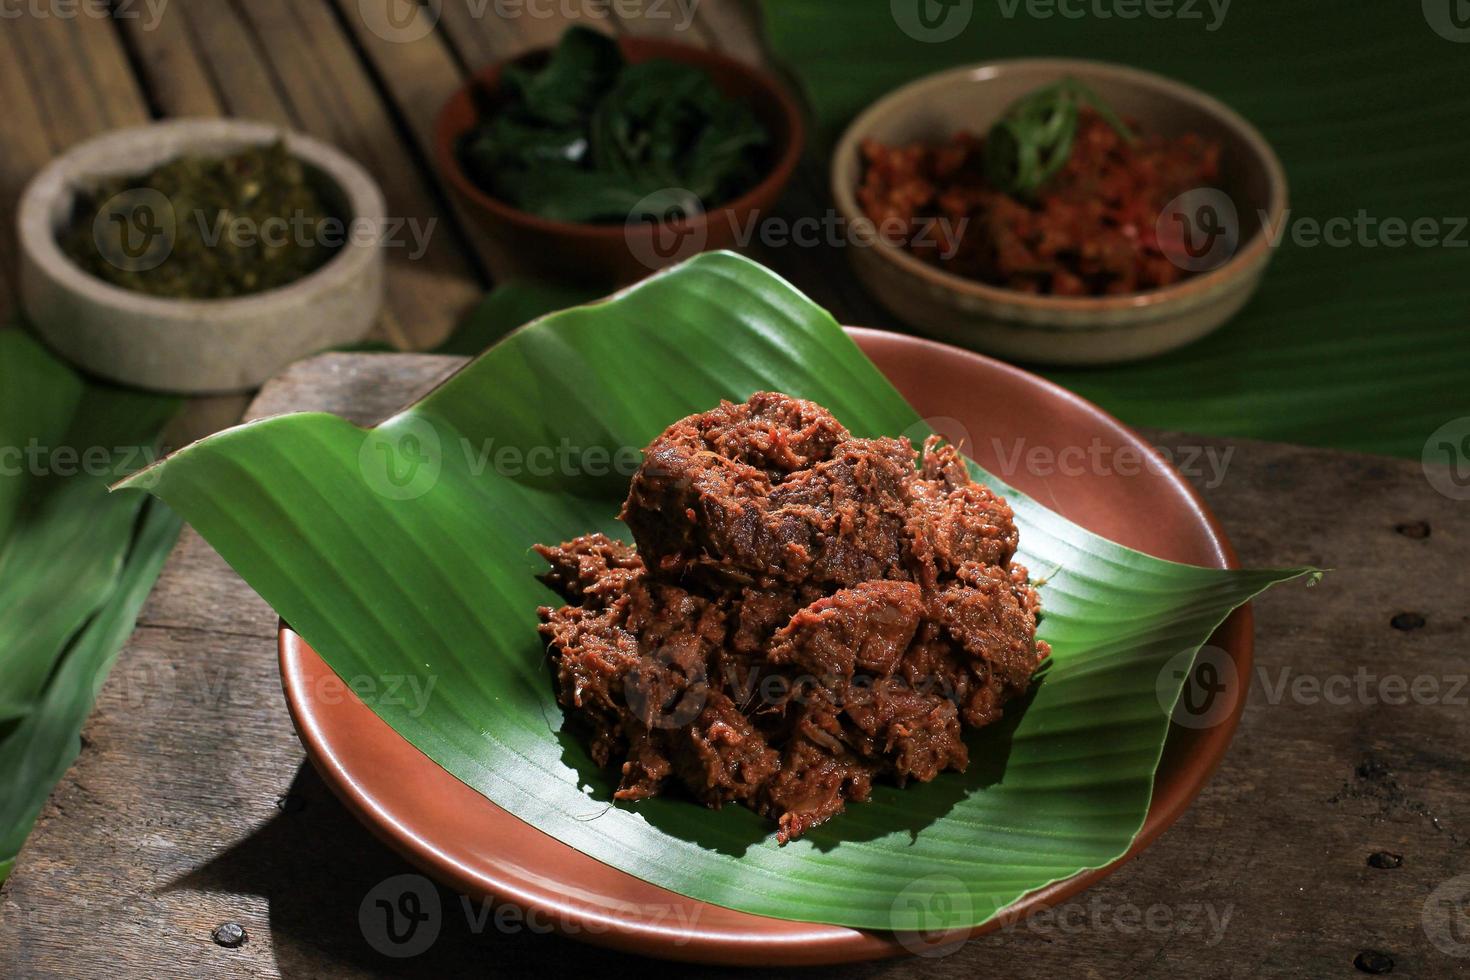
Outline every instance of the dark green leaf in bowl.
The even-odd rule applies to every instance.
[[[710,208],[734,199],[758,183],[766,164],[770,136],[747,104],[725,97],[703,69],[664,59],[625,66],[614,42],[595,32],[575,27],[567,32],[545,68],[507,67],[498,99],[480,99],[478,124],[459,141],[461,164],[476,183],[507,203],[548,219],[584,223],[613,223],[646,216],[661,220],[672,215],[643,200],[661,190],[679,189],[698,202],[681,213]]]
[[[566,31],[544,67],[537,70],[509,64],[501,74],[509,100],[530,118],[555,126],[568,126],[581,122],[613,83],[625,64],[615,40],[599,32],[583,27],[573,27]]]

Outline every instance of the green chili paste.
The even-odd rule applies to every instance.
[[[58,235],[62,250],[88,272],[114,285],[154,296],[195,299],[231,298],[284,286],[318,269],[343,245],[348,226],[323,197],[307,169],[279,141],[220,157],[185,156],[170,161],[144,175],[106,178],[78,194],[70,221]]]

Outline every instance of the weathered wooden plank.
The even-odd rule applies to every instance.
[[[109,129],[149,122],[151,115],[145,96],[128,60],[116,20],[84,14],[74,19],[57,21],[66,25],[73,56],[76,60],[72,70],[84,72],[91,90],[85,97],[97,101],[104,111]],[[85,10],[87,5],[78,5]]]
[[[379,181],[386,196],[389,218],[403,223],[388,254],[389,305],[398,328],[390,334],[396,343],[411,347],[432,346],[448,334],[463,311],[478,298],[481,289],[475,268],[465,260],[452,229],[440,226],[440,209],[412,154],[406,150],[393,120],[330,7],[320,4],[295,5],[277,0],[257,0],[239,8],[249,36],[254,39],[297,128],[330,141],[360,161]],[[417,227],[420,239],[408,233]]]
[[[969,944],[941,959],[897,961],[802,973],[814,977],[1272,976],[1353,975],[1353,959],[1364,949],[1382,950],[1396,960],[1396,975],[1452,976],[1466,965],[1428,941],[1421,922],[1426,895],[1466,870],[1470,777],[1463,707],[1449,688],[1468,671],[1462,563],[1470,512],[1431,490],[1416,463],[1276,445],[1159,434],[1180,460],[1208,451],[1225,464],[1222,481],[1196,467],[1205,494],[1248,565],[1318,563],[1339,569],[1314,590],[1292,584],[1257,601],[1257,669],[1241,729],[1220,771],[1186,815],[1139,859],[1053,914]],[[281,702],[274,662],[274,617],[196,536],[185,534],[86,731],[87,749],[60,786],[0,897],[0,960],[22,976],[471,976],[659,969],[525,928],[502,933],[478,906],[444,892],[441,937],[425,955],[405,962],[383,958],[362,938],[357,909],[375,883],[410,870],[354,822],[307,768]],[[382,416],[437,382],[456,362],[441,358],[334,355],[298,364],[262,394],[252,413],[271,414],[289,408],[345,411],[361,422]],[[1379,696],[1387,677],[1432,678],[1440,685],[1436,703],[1396,705]],[[1375,680],[1340,704],[1311,691],[1362,672]],[[212,944],[209,931],[223,921],[240,921],[251,939],[234,951]],[[1403,856],[1402,867],[1379,870],[1367,861],[1378,850]],[[1405,611],[1423,616],[1422,627],[1397,629],[1390,622]]]
[[[295,127],[297,122],[258,43],[232,3],[227,0],[171,0],[161,18],[170,30],[161,34],[159,44],[186,43],[209,76],[212,89],[225,114],[262,121],[285,127]],[[167,102],[166,87],[156,95],[171,114],[181,114]],[[187,55],[178,55],[180,63],[188,62]]]
[[[168,3],[157,16],[123,18],[119,13],[119,24],[136,52],[143,85],[153,103],[164,114],[171,117],[215,117],[225,113],[226,107],[206,55],[188,20],[188,7]],[[233,63],[248,63],[249,53],[236,48],[229,60]]]
[[[617,33],[620,25],[609,4],[591,0],[444,0],[439,25],[471,73],[534,48],[553,46],[567,27],[574,23],[608,33]]]
[[[340,18],[346,23],[397,113],[409,130],[418,154],[432,171],[440,196],[449,204],[444,220],[452,222],[457,235],[468,244],[492,280],[506,278],[514,271],[510,256],[480,230],[477,217],[461,201],[438,172],[434,133],[437,115],[444,102],[465,80],[442,31],[434,30],[419,35],[419,27],[402,34],[393,33],[364,15],[364,6],[356,0],[335,0]]]
[[[18,245],[16,231],[16,220],[19,197],[34,173],[51,155],[52,148],[39,111],[39,98],[20,58],[18,47],[20,36],[16,32],[0,31],[0,104],[4,104],[4,111],[0,111],[0,145],[5,149],[0,155],[0,320],[9,317],[18,307]]]
[[[437,26],[467,71],[472,74],[487,66],[510,56],[520,49],[520,41],[516,32],[507,27],[497,30],[484,23],[484,6],[477,0],[443,0]]]
[[[26,11],[22,16],[5,21],[5,31],[10,37],[13,51],[29,80],[37,110],[54,151],[61,151],[81,140],[115,126],[136,124],[148,120],[145,102],[132,79],[124,73],[120,87],[103,88],[103,79],[117,80],[116,61],[122,57],[111,24],[86,16],[61,18],[48,11],[37,13]]]

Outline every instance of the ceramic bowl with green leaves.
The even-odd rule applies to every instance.
[[[573,279],[601,285],[630,282],[703,250],[735,247],[746,230],[773,206],[794,171],[805,141],[800,106],[771,74],[707,49],[660,39],[625,36],[614,40],[590,29],[573,27],[553,49],[537,50],[484,69],[447,100],[436,122],[436,159],[441,172],[500,249],[504,267],[562,281]]]

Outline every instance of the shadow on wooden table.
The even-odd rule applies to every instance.
[[[541,919],[528,920],[512,906],[460,896],[431,883],[361,826],[334,796],[309,765],[304,763],[280,803],[280,813],[250,836],[206,864],[172,881],[166,888],[261,895],[268,901],[271,937],[277,967],[283,977],[390,974],[414,977],[529,975],[552,961],[566,971],[649,968],[647,961],[587,945],[551,933],[551,922]]]

